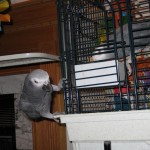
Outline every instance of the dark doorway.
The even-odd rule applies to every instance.
[[[14,100],[14,95],[12,94],[8,94],[4,95],[0,95],[0,150],[16,150],[16,143],[15,126],[15,117]]]

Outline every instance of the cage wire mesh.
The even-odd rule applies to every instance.
[[[150,0],[58,0],[59,25],[62,72],[63,78],[66,78],[64,85],[64,96],[66,113],[86,113],[95,112],[137,110],[150,108]]]

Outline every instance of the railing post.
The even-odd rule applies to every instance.
[[[111,141],[104,141],[104,150],[111,150]]]

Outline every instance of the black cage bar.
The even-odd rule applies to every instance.
[[[62,76],[66,79],[64,83],[64,96],[66,113],[86,113],[95,112],[116,111],[120,111],[148,109],[150,108],[150,37],[150,0],[58,0],[58,9],[60,44],[62,68]]]

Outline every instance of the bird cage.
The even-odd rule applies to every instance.
[[[150,109],[150,0],[58,0],[59,35],[60,39],[61,67],[62,65],[62,76],[66,79],[64,83],[64,92],[65,110],[67,114],[80,113],[107,112],[114,111],[128,111],[135,110]]]

